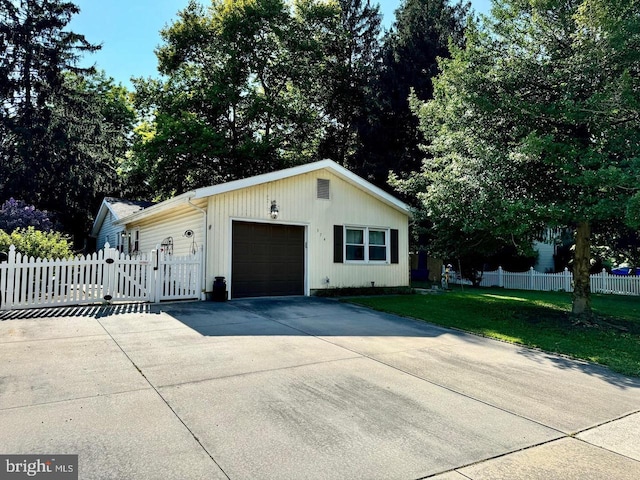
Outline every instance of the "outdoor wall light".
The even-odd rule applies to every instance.
[[[273,219],[277,219],[279,214],[279,209],[275,200],[274,199],[271,203],[270,212],[270,217]]]

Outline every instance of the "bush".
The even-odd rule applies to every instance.
[[[74,255],[71,245],[66,237],[62,233],[53,231],[45,232],[31,226],[26,228],[20,228],[15,230],[10,234],[0,229],[0,252],[8,253],[10,245],[15,245],[17,251],[27,256],[31,257],[52,259],[65,258],[69,258]]]
[[[320,297],[330,297],[364,296],[387,295],[408,295],[414,293],[413,288],[401,286],[395,287],[362,287],[338,287],[313,290],[312,295]]]
[[[19,228],[33,227],[38,230],[45,231],[49,231],[54,229],[55,225],[47,211],[42,211],[37,209],[32,205],[27,205],[24,201],[11,198],[0,206],[0,230],[7,232],[12,232]]]

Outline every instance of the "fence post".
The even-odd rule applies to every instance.
[[[529,274],[529,284],[530,290],[534,290],[534,272],[535,272],[533,267],[530,267]]]
[[[607,272],[605,268],[603,268],[601,273],[602,279],[602,289],[600,293],[609,293],[609,281]]]
[[[499,266],[498,269],[498,286],[500,287],[504,287],[503,272],[503,270],[501,266]]]
[[[571,291],[571,278],[572,276],[570,271],[569,273],[568,267],[565,267],[563,274],[564,274],[564,289],[567,293]]]
[[[153,252],[155,258],[154,263],[154,267],[155,297],[153,301],[155,303],[159,303],[162,296],[164,286],[165,282],[165,270],[166,266],[163,262],[164,258],[164,252],[161,251],[161,245],[157,245],[155,251]]]
[[[13,292],[15,281],[16,246],[10,244],[6,270],[5,268],[5,274],[0,277],[0,296],[2,301],[0,303],[0,310],[11,310],[13,303]]]
[[[200,300],[206,300],[206,296],[205,292],[206,288],[206,269],[204,263],[205,259],[204,252],[204,245],[201,245],[198,250],[198,266],[200,275],[198,275],[197,280],[197,285],[196,292],[198,295]]]
[[[8,263],[7,278],[8,283],[6,293],[8,301],[6,303],[7,309],[11,309],[13,306],[15,301],[15,297],[14,290],[16,287],[15,277],[16,273],[16,268],[17,254],[15,245],[11,245],[9,251]]]
[[[148,301],[152,303],[156,303],[156,290],[157,266],[157,249],[152,249],[149,254],[148,275],[149,275],[148,280],[147,287]]]

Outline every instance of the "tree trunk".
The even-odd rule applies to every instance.
[[[580,316],[589,316],[591,312],[590,270],[590,224],[587,222],[582,222],[578,224],[575,241],[574,265],[573,270],[574,284],[572,314]]]

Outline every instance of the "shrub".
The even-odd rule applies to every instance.
[[[408,295],[414,293],[413,288],[401,286],[395,287],[372,287],[364,286],[362,287],[337,287],[313,290],[312,295],[320,297],[336,297],[359,296],[392,295]]]
[[[0,229],[0,252],[8,253],[11,244],[15,245],[17,251],[25,255],[40,258],[56,259],[59,258],[69,258],[73,256],[73,251],[67,238],[60,232],[36,230],[32,225],[28,227],[16,229],[10,234]]]
[[[12,232],[19,228],[33,227],[38,230],[45,231],[49,231],[54,229],[55,225],[47,211],[38,210],[32,205],[27,205],[24,201],[11,198],[0,206],[0,230],[7,232]]]

